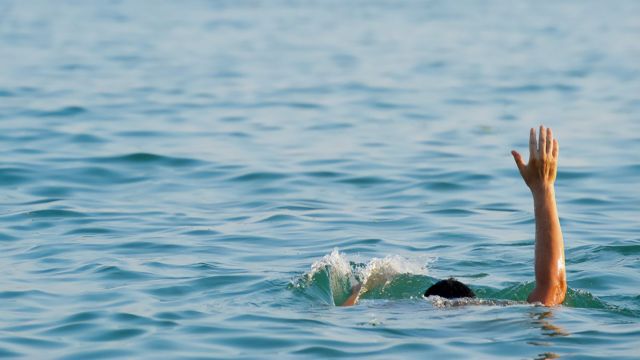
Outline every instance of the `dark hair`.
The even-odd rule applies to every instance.
[[[474,298],[475,296],[474,292],[467,286],[461,282],[453,278],[448,278],[450,279],[440,281],[433,285],[425,291],[424,296],[426,297],[434,295],[437,295],[444,298],[451,299],[460,298],[465,297]]]

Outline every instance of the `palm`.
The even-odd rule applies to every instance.
[[[550,128],[545,129],[544,126],[540,126],[540,134],[537,140],[535,129],[530,129],[530,134],[529,149],[530,155],[528,163],[524,164],[522,157],[517,151],[511,151],[520,173],[528,187],[533,191],[554,185],[557,174],[557,164],[559,148],[558,140],[554,139]]]

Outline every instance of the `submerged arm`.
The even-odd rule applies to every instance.
[[[354,285],[351,290],[352,291],[351,295],[339,306],[351,306],[355,304],[357,302],[359,293],[361,288],[362,284],[358,283],[359,284]]]
[[[557,140],[553,139],[552,131],[541,126],[540,130],[539,143],[536,139],[535,129],[531,128],[530,139],[530,155],[529,162],[525,165],[520,154],[515,151],[512,152],[520,173],[533,194],[536,228],[535,255],[535,275],[536,283],[534,289],[528,298],[528,302],[540,302],[548,306],[560,304],[564,301],[566,290],[566,281],[563,238],[556,205],[554,184],[556,177],[559,146]]]

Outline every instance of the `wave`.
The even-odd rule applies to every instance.
[[[329,254],[312,264],[310,271],[292,281],[291,287],[298,290],[307,297],[329,304],[336,305],[342,304],[351,293],[351,288],[358,283],[362,284],[358,297],[366,299],[391,299],[410,298],[422,295],[427,286],[434,282],[427,275],[427,268],[425,261],[413,260],[396,255],[392,255],[381,258],[374,258],[365,263],[358,263],[349,261],[344,253],[340,253],[337,247]],[[430,262],[434,258],[429,258],[426,263]]]

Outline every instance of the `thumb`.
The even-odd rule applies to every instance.
[[[517,151],[513,150],[512,149],[511,153],[513,156],[520,173],[522,175],[524,174],[525,166],[526,166],[522,158],[522,157]]]

